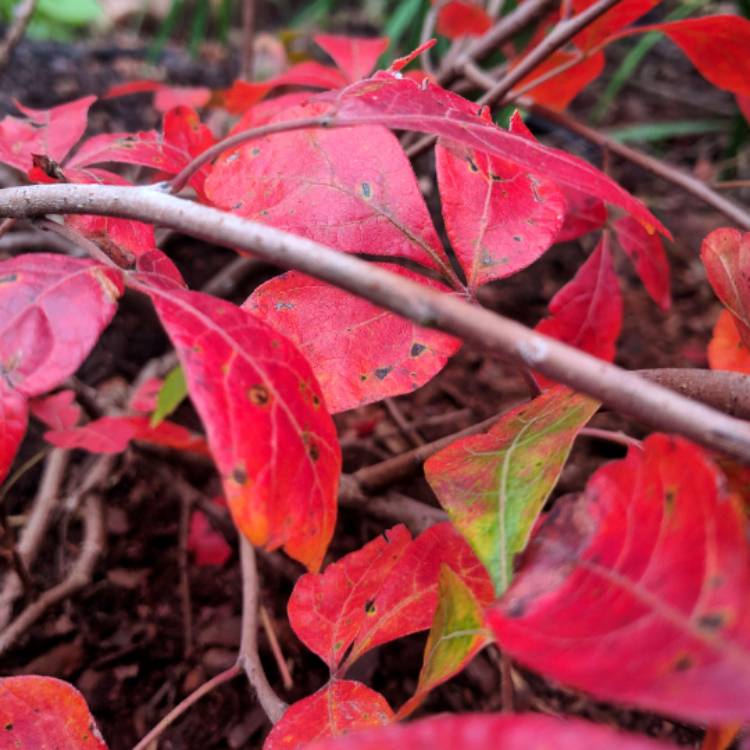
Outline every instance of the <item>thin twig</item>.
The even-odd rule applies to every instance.
[[[178,704],[165,716],[134,746],[133,750],[146,750],[151,747],[153,742],[177,719],[202,698],[217,687],[230,681],[241,673],[241,668],[238,663],[220,673],[201,685],[197,689]]]
[[[50,608],[85,586],[90,582],[95,565],[102,550],[105,538],[102,503],[100,497],[95,493],[90,493],[87,497],[83,512],[84,524],[84,536],[79,556],[62,582],[46,591],[34,602],[27,607],[16,619],[0,632],[0,656],[40,618]]]
[[[255,26],[255,0],[243,0],[242,9],[242,22],[241,75],[244,80],[249,81],[253,80],[254,70],[254,48]]]
[[[37,0],[21,0],[14,10],[14,19],[2,43],[0,43],[0,70],[2,70],[9,62],[14,49],[23,36],[36,8]]]
[[[445,4],[447,0],[436,0],[428,9],[424,17],[419,40],[419,46],[426,44],[434,35],[435,28],[440,11]],[[434,77],[436,72],[432,62],[429,49],[426,49],[419,58],[423,69],[429,76]]]
[[[267,638],[284,686],[285,690],[291,690],[294,685],[290,672],[284,657],[270,617],[266,608],[262,604],[259,608],[259,613],[262,625]]]
[[[580,31],[585,28],[619,2],[621,0],[598,0],[583,11],[570,19],[559,22],[555,28],[513,68],[478,100],[478,103],[490,105],[502,101],[515,85],[534,70],[557,50],[570,40]]]
[[[37,492],[29,511],[28,518],[17,545],[17,551],[27,570],[30,570],[37,556],[41,544],[46,535],[52,516],[60,494],[60,490],[69,458],[69,452],[61,449],[55,449],[48,456]],[[13,605],[20,594],[22,589],[21,581],[14,572],[9,572],[0,591],[0,632],[11,619]]]
[[[188,659],[193,652],[193,633],[192,606],[188,558],[188,539],[192,506],[192,497],[180,494],[180,507],[178,537],[178,553],[179,585],[181,616],[183,628],[183,658]]]
[[[383,402],[391,418],[398,428],[401,433],[415,446],[424,445],[425,442],[415,427],[409,425],[393,398],[386,398]]]
[[[697,442],[750,462],[750,426],[673,392],[479,306],[472,305],[456,296],[443,294],[353,256],[345,254],[311,240],[150,189],[99,185],[62,184],[10,188],[0,191],[0,216],[26,217],[54,213],[78,213],[112,215],[168,226],[221,245],[244,249],[282,268],[293,268],[355,294],[426,327],[443,330],[487,350],[504,354],[510,361],[530,367],[553,379],[599,400],[615,410],[638,419],[657,429],[681,434]]]
[[[635,447],[641,449],[642,445],[641,441],[626,434],[620,431],[613,431],[599,428],[585,427],[578,432],[581,436],[613,442],[625,446],[626,448]]]
[[[287,708],[287,704],[279,698],[269,683],[259,657],[257,636],[258,630],[259,582],[254,548],[244,536],[240,535],[240,544],[242,579],[242,634],[238,664],[244,670],[251,685],[256,693],[259,703],[272,723],[276,723],[280,720]]]

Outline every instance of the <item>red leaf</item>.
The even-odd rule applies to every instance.
[[[358,682],[334,680],[314,694],[295,703],[289,707],[281,719],[270,732],[263,746],[263,750],[292,750],[306,745],[312,741],[337,736],[358,730],[390,723],[393,719],[393,713],[383,696]]]
[[[117,300],[123,291],[121,274],[116,270],[88,260],[48,254],[27,254],[0,262],[0,368],[7,382],[26,396],[35,396],[49,391],[74,372],[83,361],[114,314]]]
[[[750,59],[747,54],[750,44],[750,20],[737,15],[715,15],[641,27],[635,30],[639,33],[654,31],[660,31],[668,35],[674,43],[678,45],[702,75],[715,86],[738,95],[750,96]]]
[[[647,13],[662,1],[660,0],[620,0],[615,6],[603,14],[592,23],[587,26],[573,38],[574,43],[583,50],[589,50],[603,42],[611,35],[619,31]],[[582,12],[592,5],[597,0],[573,0],[573,8],[576,14]]]
[[[389,45],[389,39],[385,37],[377,38],[325,35],[316,35],[314,40],[334,61],[350,82],[358,81],[371,73],[381,55],[386,51]]]
[[[204,512],[197,510],[191,514],[187,543],[187,549],[193,553],[196,566],[223,566],[231,557],[232,549],[221,533],[214,529]],[[219,505],[225,505],[222,498],[214,498],[213,502]]]
[[[721,301],[739,322],[739,332],[746,345],[750,345],[750,233],[743,234],[736,229],[722,228],[710,233],[704,240],[701,247],[701,258],[704,264],[710,284]]]
[[[49,677],[33,676],[20,676],[0,679],[0,728],[3,738],[0,745],[8,750],[107,750],[83,697],[74,687],[60,680]]]
[[[631,217],[623,217],[614,223],[613,227],[616,233],[619,244],[634,264],[636,271],[643,282],[646,289],[654,301],[665,311],[669,309],[671,305],[669,265],[661,238],[655,234],[649,235],[643,227]]]
[[[541,174],[559,184],[567,185],[621,207],[645,225],[670,236],[665,227],[637,200],[595,167],[574,156],[545,146],[504,130],[480,117],[475,104],[426,80],[419,84],[407,78],[398,78],[388,72],[380,72],[371,78],[348,87],[336,95],[333,122],[345,125],[384,125],[396,129],[407,129],[437,134],[460,143],[512,161],[534,173]]]
[[[530,265],[552,245],[563,223],[565,203],[562,195],[555,184],[535,174],[530,174],[514,162],[473,149],[448,143],[436,147],[436,164],[443,214],[448,236],[465,273],[471,290],[485,283],[509,276]]]
[[[360,549],[327,566],[323,574],[304,574],[297,582],[288,603],[288,614],[291,626],[300,639],[329,666],[332,672],[336,670],[369,617],[368,605],[382,588],[391,572],[412,542],[411,535],[404,526],[397,526],[372,540]]]
[[[54,429],[46,432],[44,436],[47,441],[56,447],[70,450],[75,449],[82,449],[93,453],[114,454],[124,451],[135,434],[135,428],[127,418],[116,416],[105,416],[80,426],[60,430]]]
[[[216,141],[210,129],[200,121],[198,114],[191,107],[182,106],[171,109],[164,114],[163,135],[165,143],[187,155],[183,167],[191,160],[212,146]],[[210,170],[210,165],[206,164],[191,178],[189,184],[195,188],[199,196],[203,197],[203,193],[205,180]]]
[[[24,107],[16,102],[16,107],[29,119],[21,119],[7,115],[0,123],[0,161],[24,171],[31,169],[33,165],[32,154],[45,155],[59,164],[84,133],[87,125],[87,112],[97,97],[89,96],[46,110],[37,110]]]
[[[676,750],[675,746],[657,742],[649,738],[617,732],[609,727],[593,724],[577,719],[570,720],[536,714],[464,714],[436,716],[414,722],[354,733],[342,738],[321,741],[309,746],[309,750],[429,750],[584,750]]]
[[[709,364],[712,369],[734,371],[750,374],[750,348],[743,342],[739,332],[737,322],[731,312],[723,309],[714,328],[712,338],[709,343],[707,352]]]
[[[578,64],[566,69],[526,91],[525,95],[536,102],[556,111],[564,111],[577,95],[602,73],[605,61],[603,52],[583,58]],[[517,83],[514,89],[518,91],[559,67],[579,58],[581,53],[577,51],[558,50],[537,67],[527,76]]]
[[[204,87],[192,87],[170,86],[158,81],[142,79],[131,81],[111,87],[102,98],[107,99],[115,98],[143,92],[155,92],[154,107],[159,112],[166,112],[176,107],[183,107],[199,108],[208,104],[212,96],[211,88]]]
[[[410,392],[424,384],[442,369],[450,356],[460,347],[460,341],[437,331],[421,328],[404,318],[386,311],[364,300],[325,283],[296,272],[288,272],[259,286],[243,306],[268,323],[295,343],[311,365],[321,387],[329,412],[336,413],[388,397]],[[448,292],[446,287],[401,267],[389,265],[388,270],[437,290]]]
[[[685,718],[689,721],[716,724],[748,720],[750,713],[750,556],[745,519],[735,498],[726,494],[721,475],[700,449],[680,438],[656,434],[645,441],[643,450],[631,449],[626,459],[605,465],[590,479],[584,494],[557,507],[531,543],[514,585],[488,616],[502,649],[511,657],[553,679],[587,691],[600,698]]]
[[[32,400],[29,405],[32,415],[54,430],[65,430],[75,428],[81,416],[81,409],[75,402],[75,393],[70,390],[65,390],[50,396]]]
[[[157,406],[158,395],[164,382],[161,378],[152,377],[144,381],[140,385],[132,395],[130,400],[129,407],[132,411],[144,414],[149,414],[156,410]]]
[[[4,379],[0,376],[0,483],[6,477],[25,434],[28,418],[28,407],[26,397],[6,385]]]
[[[408,160],[395,136],[382,126],[352,129],[309,129],[278,134],[255,141],[219,158],[206,183],[207,196],[220,208],[318,241],[346,252],[405,257],[441,271],[450,278],[450,265],[442,248]],[[327,111],[327,105],[317,103],[284,110],[277,119],[284,120],[315,116]]]
[[[483,566],[448,522],[430,527],[411,543],[404,527],[395,527],[385,541],[378,539],[327,567],[323,574],[307,574],[298,580],[289,602],[290,623],[300,639],[335,671],[343,672],[368,650],[387,642],[430,627],[437,604],[440,565],[447,564],[463,579],[480,602],[486,605],[493,597],[492,585]]]
[[[574,240],[594,230],[602,227],[606,222],[608,216],[606,207],[600,199],[569,187],[563,187],[562,191],[566,200],[567,208],[564,223],[555,241],[562,242]]]
[[[482,7],[475,3],[464,0],[452,0],[443,4],[439,11],[436,28],[438,33],[451,39],[455,39],[466,36],[481,36],[492,26],[492,19]]]
[[[133,283],[152,299],[161,320],[180,357],[191,399],[203,421],[212,453],[221,474],[228,503],[236,524],[253,544],[273,549],[283,545],[288,554],[315,571],[320,565],[334,529],[341,456],[334,425],[323,404],[321,391],[307,362],[289,341],[254,316],[231,304],[207,295],[168,287],[156,277],[144,275]]]
[[[573,279],[555,294],[549,304],[550,316],[543,320],[534,328],[538,331],[607,361],[613,361],[615,353],[615,344],[620,332],[622,320],[622,301],[618,280],[613,267],[609,244],[608,235],[605,231],[597,248],[580,268]],[[551,381],[537,374],[537,380],[547,386]]]

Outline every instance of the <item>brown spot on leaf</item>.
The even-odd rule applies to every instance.
[[[692,657],[689,655],[682,655],[675,661],[674,666],[674,671],[679,672],[686,671],[692,667],[694,663]]]
[[[262,384],[256,384],[249,388],[247,394],[250,401],[255,405],[261,407],[267,406],[271,400],[271,396],[266,386]]]
[[[479,172],[479,169],[477,165],[471,157],[467,157],[467,161],[469,169],[471,172],[475,173]]]
[[[411,348],[410,353],[411,357],[416,357],[420,355],[426,349],[426,345],[416,342],[414,342]]]
[[[236,467],[233,471],[231,477],[234,482],[240,485],[246,484],[248,480],[248,475],[244,468],[240,467]]]
[[[382,380],[393,370],[393,366],[385,366],[387,367],[377,368],[374,372],[377,379]]]
[[[370,183],[366,182],[362,182],[359,187],[361,196],[366,200],[368,200],[372,197],[373,193],[372,187],[371,187]]]
[[[12,273],[13,274],[8,274],[4,276],[0,276],[0,284],[7,284],[15,282],[18,278],[18,274]]]
[[[698,618],[698,624],[700,628],[713,632],[721,629],[726,625],[727,619],[725,614],[721,612],[710,612],[703,615]]]
[[[320,398],[315,394],[313,394],[312,397],[311,401],[314,408],[318,408],[320,405]]]
[[[365,604],[364,608],[367,615],[374,615],[376,612],[376,608],[374,600],[368,600]]]
[[[320,457],[320,451],[318,447],[315,443],[310,443],[308,446],[308,453],[313,462],[317,462]]]

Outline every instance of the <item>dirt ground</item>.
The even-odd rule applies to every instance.
[[[72,682],[83,692],[112,750],[128,749],[187,693],[234,662],[240,634],[240,581],[236,540],[227,534],[235,552],[222,568],[189,565],[191,648],[185,646],[187,626],[180,590],[180,497],[172,478],[178,475],[209,497],[218,491],[217,478],[209,466],[133,446],[116,463],[106,497],[107,544],[90,585],[50,612],[0,662],[0,674],[51,674]],[[607,167],[615,178],[647,203],[676,236],[668,251],[672,265],[674,306],[663,315],[648,298],[623,255],[617,257],[627,311],[617,361],[628,368],[706,366],[705,350],[719,307],[705,279],[698,255],[700,240],[727,220],[682,192],[615,158]],[[436,379],[415,393],[394,400],[403,415],[427,442],[483,419],[525,395],[524,385],[511,367],[483,353],[465,347]],[[22,43],[13,66],[0,75],[0,115],[11,110],[13,96],[34,107],[45,107],[89,93],[100,93],[137,70],[142,50]],[[632,80],[607,124],[717,116],[733,117],[733,100],[705,84],[667,43],[661,43]],[[259,748],[268,726],[242,678],[209,694],[165,734],[159,748]],[[99,389],[131,381],[144,363],[168,350],[166,339],[144,301],[128,293],[115,320],[79,373],[80,382]],[[285,605],[299,567],[279,554],[261,556],[262,599],[292,675],[293,688],[283,690],[265,632],[261,633],[262,656],[270,678],[289,703],[313,692],[327,680],[325,666],[299,643],[286,621]],[[544,315],[547,301],[573,274],[592,245],[592,238],[555,247],[528,270],[482,290],[482,304],[532,326]],[[575,714],[694,746],[701,732],[663,718],[600,704],[521,670],[514,671],[516,707],[558,714]],[[411,447],[384,406],[377,404],[338,417],[345,448],[345,471],[353,470]],[[382,648],[365,657],[352,674],[382,692],[394,707],[409,697],[416,684],[425,636],[421,634]],[[490,648],[460,676],[434,691],[421,712],[500,710],[498,655]],[[182,84],[227,85],[237,72],[235,62],[213,49],[210,60],[192,61],[181,51],[169,50],[162,66],[170,81]],[[81,532],[61,509],[33,575],[41,590],[58,580],[77,550]],[[192,286],[199,286],[233,258],[231,252],[181,237],[171,237],[165,246]],[[727,135],[676,138],[651,150],[672,163],[705,171],[727,157]],[[92,109],[91,128],[96,132],[154,127],[159,120],[145,96],[99,103]],[[557,493],[580,490],[595,467],[623,452],[613,444],[580,439]],[[360,546],[384,529],[382,520],[343,509],[329,561]],[[39,481],[38,466],[23,476],[7,498],[9,515],[22,514]],[[553,128],[544,138],[601,163],[602,155],[583,142]],[[393,487],[405,495],[434,504],[434,497],[417,472]],[[232,298],[239,302],[274,270],[256,266],[235,289]],[[643,427],[605,412],[593,424],[643,435]],[[18,464],[34,455],[42,445],[39,427],[32,425]],[[88,455],[75,454],[72,481],[80,481],[92,461]],[[585,114],[596,100],[597,87],[577,101],[574,111]],[[183,406],[177,419],[195,426],[195,414]]]

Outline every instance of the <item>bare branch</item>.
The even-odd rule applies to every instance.
[[[14,10],[14,19],[2,43],[0,43],[0,70],[2,70],[9,62],[14,49],[23,36],[36,8],[37,0],[21,0]]]
[[[275,724],[280,720],[287,708],[287,704],[279,698],[269,683],[259,657],[257,640],[259,609],[259,582],[254,548],[244,536],[240,535],[240,545],[243,591],[242,616],[242,636],[238,664],[244,670],[251,685],[255,691],[259,702],[271,722]]]
[[[376,266],[313,241],[215,209],[185,201],[150,188],[64,184],[10,188],[0,191],[0,216],[22,218],[53,213],[78,213],[112,215],[160,224],[221,245],[245,249],[275,265],[295,269],[342,288],[425,326],[441,329],[485,349],[499,352],[515,363],[535,369],[550,378],[596,398],[616,410],[658,429],[679,433],[702,444],[750,462],[750,426],[638,376],[529,329],[520,324],[454,296],[442,294]]]

